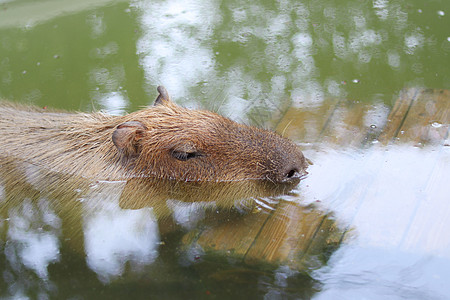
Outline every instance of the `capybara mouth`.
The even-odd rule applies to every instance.
[[[305,170],[304,173],[294,172],[296,173],[291,174],[281,181],[281,183],[296,184],[300,183],[300,181],[301,181],[308,177],[308,174]]]

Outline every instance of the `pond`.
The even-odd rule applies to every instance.
[[[0,178],[0,298],[107,298],[228,299],[232,297],[256,299],[400,299],[447,299],[450,292],[446,279],[450,277],[450,206],[448,202],[450,175],[449,125],[450,121],[450,5],[447,0],[413,1],[264,1],[173,0],[163,1],[79,0],[0,0],[0,99],[39,106],[87,112],[101,110],[118,116],[154,103],[157,85],[165,85],[175,102],[187,108],[212,110],[241,123],[269,128],[293,140],[310,160],[309,174],[294,190],[278,195],[257,194],[247,184],[175,184],[171,182],[89,182],[43,171],[26,162],[11,162],[2,156]]]

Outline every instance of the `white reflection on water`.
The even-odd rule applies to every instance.
[[[387,18],[389,14],[389,10],[388,7],[389,1],[387,0],[374,0],[373,2],[373,6],[375,10],[376,15],[381,19],[383,20]]]
[[[331,267],[325,268],[315,274],[315,278],[325,283],[324,289],[313,299],[448,299],[449,292],[448,281],[450,277],[450,260],[430,255],[421,256],[408,252],[402,252],[371,247],[359,247],[345,246],[336,253],[330,263]]]
[[[122,209],[119,206],[120,191],[122,190],[124,183],[119,183],[103,189],[95,187],[92,193],[88,198],[82,201],[86,211],[84,218],[84,233],[86,258],[88,266],[98,275],[100,280],[106,282],[115,277],[122,275],[125,270],[126,265],[129,264],[135,270],[152,263],[158,257],[159,233],[157,221],[152,209],[148,207],[136,210]]]
[[[394,50],[389,50],[387,54],[387,58],[389,66],[390,66],[395,69],[399,68],[400,67],[401,59],[399,53]]]
[[[310,167],[310,175],[303,183],[302,189],[308,202],[314,202],[326,209],[334,212],[338,221],[351,228],[349,241],[334,254],[328,266],[316,273],[316,277],[325,284],[323,293],[319,294],[318,299],[329,299],[337,296],[350,299],[363,295],[368,299],[376,299],[382,296],[412,295],[417,298],[431,298],[450,294],[448,286],[443,280],[450,277],[450,202],[449,184],[450,180],[450,147],[432,147],[418,148],[406,145],[400,145],[384,148],[374,147],[369,150],[360,151],[356,150],[318,152],[310,154],[315,164]]]
[[[178,97],[186,97],[188,88],[196,85],[200,81],[208,79],[214,71],[215,60],[212,45],[203,41],[211,41],[212,28],[220,19],[218,12],[218,5],[217,1],[181,0],[170,0],[165,2],[143,1],[135,1],[133,5],[141,11],[141,25],[144,33],[137,45],[138,53],[141,57],[141,62],[149,85],[164,84],[170,92]]]
[[[406,53],[411,55],[415,54],[416,50],[423,47],[424,43],[424,37],[422,33],[418,32],[415,32],[405,36],[405,42],[404,40],[405,46],[405,51]]]
[[[177,224],[182,226],[187,229],[193,229],[199,221],[203,219],[205,215],[205,210],[208,208],[212,208],[216,206],[215,202],[193,202],[187,203],[182,201],[169,199],[166,202],[167,206],[173,213],[173,217]]]
[[[410,16],[411,12],[397,1],[355,2],[336,4],[331,1],[308,3],[281,1],[269,5],[265,2],[255,2],[251,3],[189,0],[190,1],[173,0],[158,2],[143,0],[135,0],[132,5],[138,13],[142,34],[136,47],[149,88],[157,84],[164,84],[175,100],[182,99],[188,105],[195,106],[199,103],[188,98],[193,92],[223,114],[238,120],[246,119],[245,114],[257,107],[276,110],[284,100],[297,107],[316,106],[330,96],[344,98],[350,94],[359,97],[365,97],[361,91],[366,90],[370,80],[380,81],[380,66],[388,64],[398,76],[391,72],[384,80],[396,82],[396,91],[404,86],[401,79],[427,72],[425,65],[419,64],[409,54],[420,55],[434,43]],[[415,64],[414,73],[405,73],[405,66]],[[353,79],[355,83],[361,83],[362,87],[357,89],[348,84]],[[390,98],[389,94],[384,94],[384,100]],[[154,87],[148,93],[154,95]]]
[[[106,108],[106,110],[109,114],[116,115],[121,115],[125,113],[125,109],[127,105],[127,100],[123,93],[119,92],[113,92],[102,95],[101,98],[97,100]]]
[[[90,25],[92,38],[97,38],[104,34],[105,30],[106,30],[106,26],[103,15],[101,14],[91,14],[86,20],[87,24]]]
[[[60,246],[59,239],[61,224],[60,219],[50,207],[47,200],[43,199],[39,200],[38,207],[32,204],[31,200],[27,199],[19,207],[12,209],[9,213],[9,217],[8,238],[10,242],[7,246],[12,249],[4,249],[15,255],[7,255],[8,260],[15,260],[11,264],[17,267],[22,263],[26,268],[33,270],[41,279],[48,279],[48,272],[47,268],[49,264],[59,261],[59,248]]]
[[[374,132],[376,129],[380,130],[384,127],[387,121],[389,113],[389,108],[382,103],[374,99],[373,103],[363,117],[364,125],[367,129],[368,128],[370,127]]]
[[[80,1],[64,0],[29,1],[0,0],[0,4],[10,3],[7,9],[5,8],[0,19],[0,28],[5,27],[29,27],[63,16],[76,13],[88,9],[92,10],[94,8],[103,6],[122,1],[123,0],[84,0]]]
[[[91,96],[102,105],[105,111],[114,115],[120,115],[124,113],[129,101],[125,91],[122,91],[122,87],[119,84],[125,80],[125,73],[123,65],[117,65],[110,69],[100,68],[91,70],[89,75],[91,80],[97,88],[93,91],[91,91]],[[114,53],[108,53],[109,50],[98,50],[97,55],[110,55]]]

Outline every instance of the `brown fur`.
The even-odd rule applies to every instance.
[[[123,116],[113,116],[102,113],[73,113],[49,111],[32,107],[15,105],[4,103],[0,105],[0,156],[18,159],[54,171],[99,180],[125,180],[138,177],[151,177],[189,181],[235,181],[256,179],[280,183],[297,181],[305,173],[306,165],[304,156],[292,142],[272,132],[236,123],[217,114],[207,111],[186,109],[176,105],[169,98],[165,89],[159,87],[160,94],[154,106]]]

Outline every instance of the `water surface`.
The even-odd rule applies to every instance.
[[[349,299],[446,299],[450,293],[447,283],[450,255],[448,190],[450,158],[447,121],[430,121],[425,130],[435,130],[437,138],[427,144],[411,139],[402,139],[387,146],[377,140],[403,88],[446,89],[450,88],[450,4],[445,1],[329,1],[190,1],[54,1],[0,0],[0,98],[23,103],[81,111],[103,110],[115,114],[123,114],[154,103],[157,85],[164,84],[176,103],[192,108],[204,108],[216,111],[238,121],[273,129],[297,142],[314,164],[309,167],[310,176],[288,195],[273,197],[237,197],[222,204],[207,193],[187,202],[186,191],[171,187],[162,207],[152,198],[150,204],[122,203],[119,196],[127,188],[124,182],[77,183],[77,187],[52,185],[54,179],[29,166],[21,168],[16,177],[6,176],[3,164],[0,187],[0,296],[8,298],[186,298]],[[224,224],[251,224],[266,214],[282,218],[286,233],[304,217],[318,216],[338,229],[323,239],[338,247],[321,247],[299,267],[289,263],[251,264],[232,252],[207,252],[206,248],[183,244],[198,230],[220,231]],[[292,239],[309,234],[307,227]],[[334,130],[322,130],[324,123]]]

